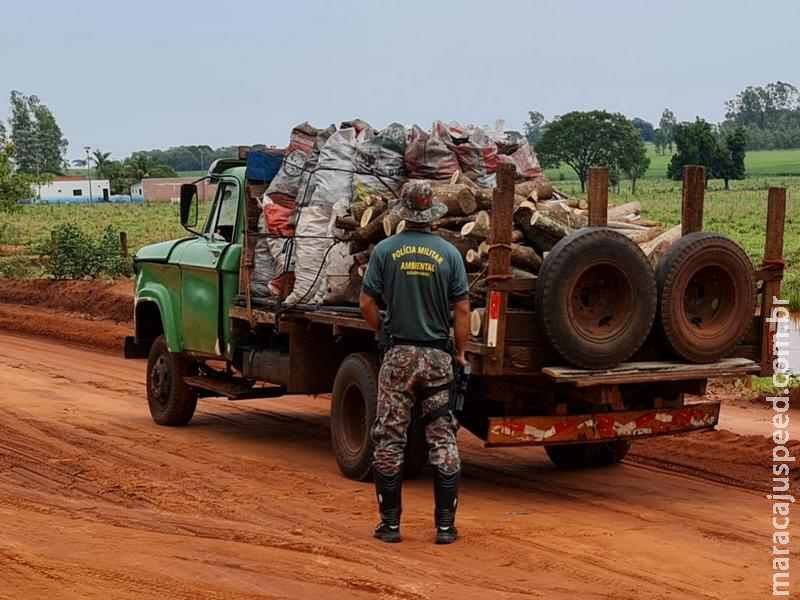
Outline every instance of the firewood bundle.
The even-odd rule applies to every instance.
[[[571,197],[556,190],[546,178],[540,177],[515,184],[513,227],[511,239],[511,274],[518,279],[535,278],[548,251],[561,239],[588,223],[586,200]],[[461,254],[467,269],[474,300],[482,304],[485,298],[485,276],[490,244],[492,189],[482,187],[461,172],[457,172],[448,180],[426,180],[437,198],[447,206],[447,213],[430,224],[434,233],[454,245]],[[353,262],[351,277],[360,280],[364,273],[373,247],[384,238],[401,233],[406,227],[406,222],[390,210],[398,200],[392,196],[374,195],[352,205],[349,217],[337,217],[335,225],[349,244]],[[641,206],[637,201],[608,208],[608,226],[639,244],[654,266],[660,256],[680,235],[680,226],[667,230],[659,223],[641,218]]]

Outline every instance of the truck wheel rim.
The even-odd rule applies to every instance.
[[[722,267],[715,265],[708,265],[699,269],[690,277],[682,297],[682,312],[680,321],[685,331],[697,337],[712,339],[718,337],[723,331],[729,327],[734,316],[734,307],[730,301],[736,293],[735,283],[730,274]]]
[[[170,372],[165,358],[162,354],[155,362],[151,370],[150,384],[151,394],[159,406],[164,407],[167,403],[169,395],[170,381]]]
[[[358,385],[354,384],[350,384],[345,388],[343,396],[343,413],[342,436],[345,448],[349,454],[354,455],[359,454],[364,445],[367,436],[366,407],[364,397],[362,392]]]
[[[605,342],[615,338],[625,330],[633,301],[633,287],[625,269],[613,262],[599,261],[586,265],[577,275],[569,291],[569,318],[578,334],[590,341]]]

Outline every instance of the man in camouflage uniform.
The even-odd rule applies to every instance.
[[[361,312],[376,332],[383,327],[389,341],[379,374],[377,417],[370,433],[375,443],[374,474],[381,521],[375,531],[375,537],[387,542],[400,542],[401,475],[408,428],[414,403],[420,401],[434,477],[436,543],[452,543],[458,536],[454,523],[457,504],[460,473],[460,462],[456,441],[458,423],[449,409],[449,388],[453,378],[452,357],[449,353],[450,307],[454,312],[455,361],[461,365],[466,364],[465,349],[469,324],[468,288],[463,260],[456,248],[430,231],[430,221],[442,216],[448,208],[436,200],[428,184],[411,182],[404,186],[397,212],[408,224],[404,231],[381,242],[374,248],[364,280],[360,300]],[[383,299],[386,303],[385,323],[382,323],[377,301]]]

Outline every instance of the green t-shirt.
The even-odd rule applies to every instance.
[[[450,327],[450,306],[455,302],[468,298],[469,293],[465,269],[462,257],[454,246],[430,232],[407,231],[381,241],[373,250],[363,282],[363,291],[374,298],[385,297],[388,306],[387,313],[390,334],[395,338],[414,341],[448,340]]]

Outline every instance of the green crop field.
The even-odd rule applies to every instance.
[[[800,176],[800,149],[753,151],[747,152],[745,161],[746,177],[763,176]],[[668,153],[658,155],[653,144],[647,144],[647,152],[652,162],[645,176],[646,179],[665,178],[668,164],[672,155]],[[546,169],[544,174],[554,182],[563,181],[577,181],[577,175],[570,167],[563,165],[557,169]],[[622,187],[629,186],[631,182],[623,180]]]

